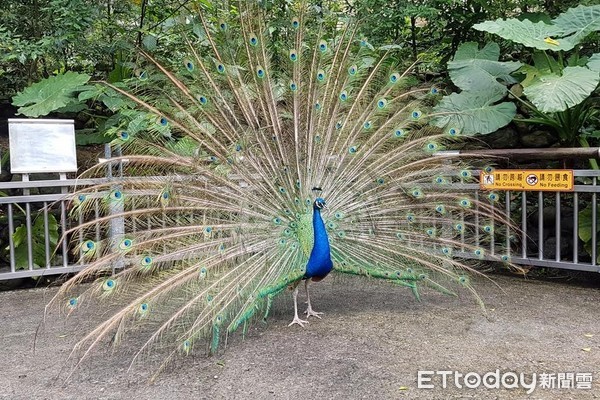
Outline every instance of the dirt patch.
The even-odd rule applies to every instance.
[[[34,332],[41,318],[44,304],[56,289],[33,289],[0,293],[0,335],[3,339],[0,354],[3,364],[0,399],[187,399],[191,398],[222,399],[361,399],[442,399],[453,398],[476,399],[588,399],[600,397],[600,327],[599,288],[498,276],[495,280],[502,289],[485,280],[476,283],[489,309],[489,318],[485,318],[468,294],[456,299],[429,292],[423,294],[423,302],[417,303],[408,290],[365,279],[330,279],[312,286],[314,308],[326,313],[322,320],[312,321],[306,329],[286,326],[293,317],[290,296],[279,296],[268,324],[251,330],[243,341],[238,334],[229,341],[227,350],[210,359],[200,354],[177,358],[152,386],[147,382],[148,370],[144,362],[127,373],[129,349],[98,352],[74,374],[66,385],[56,378],[74,342],[76,330],[60,321],[51,321],[37,343],[36,354],[32,352]],[[528,373],[593,372],[593,390],[537,389],[529,397],[523,389],[500,390],[456,388],[452,385],[443,390],[440,380],[433,380],[437,387],[428,390],[417,388],[417,370],[452,370],[483,373],[496,370]],[[77,317],[81,323],[94,316]],[[133,335],[131,342],[144,339]]]

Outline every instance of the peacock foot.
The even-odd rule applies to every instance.
[[[297,324],[301,326],[302,327],[304,327],[304,324],[308,324],[310,322],[306,320],[302,320],[297,316],[295,316],[295,317],[291,323],[287,326],[292,326],[293,324]]]
[[[322,312],[317,312],[315,311],[309,306],[305,312],[304,310],[304,314],[306,314],[307,318],[307,319],[311,316],[317,317],[317,318],[321,319],[321,315],[325,314]]]

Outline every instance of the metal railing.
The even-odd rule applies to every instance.
[[[600,272],[600,266],[598,262],[598,242],[597,199],[600,188],[598,181],[600,170],[574,170],[575,183],[573,192],[494,191],[501,195],[495,206],[503,208],[505,214],[509,216],[515,225],[501,227],[485,237],[482,224],[478,220],[474,220],[474,228],[476,245],[484,248],[487,255],[484,259],[497,260],[499,256],[508,255],[512,263],[522,265],[560,268],[585,271]],[[467,192],[471,192],[476,199],[487,195],[491,192],[481,190],[479,183],[459,184]],[[467,252],[460,256],[471,257]],[[580,236],[586,237],[585,243]]]
[[[83,243],[84,239],[81,235],[60,241],[64,234],[74,227],[84,222],[82,216],[75,217],[69,214],[69,205],[73,192],[86,187],[113,182],[115,174],[122,178],[122,163],[108,162],[106,168],[106,178],[92,179],[67,179],[65,172],[58,174],[59,179],[41,180],[30,180],[31,174],[22,174],[22,181],[0,182],[0,241],[9,260],[0,260],[0,280],[49,275],[73,273],[82,269],[86,266],[80,263],[78,255],[70,253],[70,244],[74,248]],[[108,160],[112,157],[112,151],[109,145],[105,145],[105,155]],[[101,236],[100,225],[96,224],[95,240],[100,240]],[[93,212],[97,218],[101,212],[97,203]],[[119,148],[116,155],[120,155]]]
[[[495,260],[506,254],[516,264],[600,272],[598,261],[597,212],[598,181],[600,171],[588,170],[576,170],[574,192],[519,192],[515,191],[497,192],[501,196],[493,207],[501,207],[519,228],[513,229],[507,225],[486,234],[483,230],[483,222],[475,218],[473,233],[476,245],[487,250],[484,259]],[[80,188],[105,183],[118,184],[122,169],[119,164],[113,168],[109,165],[107,169],[107,178],[97,179],[68,179],[64,176],[57,180],[28,181],[0,183],[0,192],[9,193],[7,197],[0,197],[1,241],[8,242],[8,265],[0,265],[0,280],[34,276],[73,273],[83,268],[75,254],[69,254],[69,244],[83,244],[84,238],[80,235],[61,242],[58,247],[53,246],[51,238],[53,226],[52,217],[57,221],[59,237],[73,227],[83,222],[81,215],[77,218],[69,216],[68,197],[75,187]],[[476,200],[488,194],[475,183],[455,183],[455,188],[470,193]],[[103,232],[98,225],[95,230],[95,240],[99,241],[103,235],[123,235],[122,227],[115,226]],[[590,238],[585,243],[580,237],[581,228]],[[53,193],[30,194],[35,189],[41,192],[48,190]],[[139,194],[156,198],[157,192]],[[93,214],[97,216],[101,213],[97,204]],[[466,253],[459,253],[460,256],[471,257]],[[105,155],[110,159],[110,151]],[[21,234],[15,235],[18,229]]]
[[[59,274],[75,272],[82,268],[69,254],[67,241],[63,241],[57,249],[52,243],[51,238],[57,239],[72,226],[78,222],[69,218],[68,212],[69,194],[75,186],[80,187],[97,184],[106,180],[102,179],[66,179],[62,179],[9,182],[0,183],[0,191],[9,196],[0,197],[0,218],[2,229],[2,241],[5,246],[8,241],[8,266],[4,263],[0,264],[0,280],[49,274]],[[30,194],[33,190],[46,193]],[[54,219],[57,223],[57,230],[55,231]],[[41,218],[42,223],[37,222]]]

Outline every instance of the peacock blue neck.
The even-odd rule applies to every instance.
[[[307,266],[305,277],[308,278],[323,278],[330,272],[333,267],[330,252],[330,246],[327,232],[323,220],[321,216],[320,209],[315,206],[313,209],[313,223],[314,243]]]

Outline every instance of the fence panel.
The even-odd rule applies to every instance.
[[[576,170],[574,192],[537,192],[513,191],[497,192],[500,198],[493,204],[510,216],[518,229],[512,229],[508,225],[491,227],[486,231],[486,221],[475,218],[472,232],[479,246],[485,248],[487,254],[482,259],[495,260],[506,253],[515,264],[600,272],[598,260],[597,213],[598,179],[600,171],[588,170]],[[0,198],[0,243],[3,247],[8,262],[0,264],[0,280],[24,277],[71,273],[86,267],[78,262],[79,257],[71,252],[86,239],[80,234],[56,245],[57,239],[71,228],[84,222],[81,216],[77,218],[69,215],[69,194],[82,188],[104,183],[111,183],[114,188],[121,182],[122,166],[117,166],[107,168],[107,178],[97,179],[65,179],[0,183],[0,191],[8,195]],[[125,234],[122,222],[115,218],[107,232],[102,232],[99,225],[95,226],[95,240],[99,241],[103,235],[108,235],[114,240]],[[484,198],[489,192],[481,190],[477,183],[453,183],[455,189],[469,193],[476,199]],[[147,191],[133,195],[155,200],[159,192]],[[140,221],[133,224],[132,229],[148,229],[150,221]],[[481,258],[467,252],[459,252],[455,255],[467,258]],[[93,196],[106,196],[106,192],[95,192]],[[101,211],[95,208],[95,216],[99,216]],[[40,193],[31,194],[34,189]],[[141,198],[138,204],[145,204]],[[464,231],[460,237],[465,240]],[[110,152],[105,155],[110,159]]]

